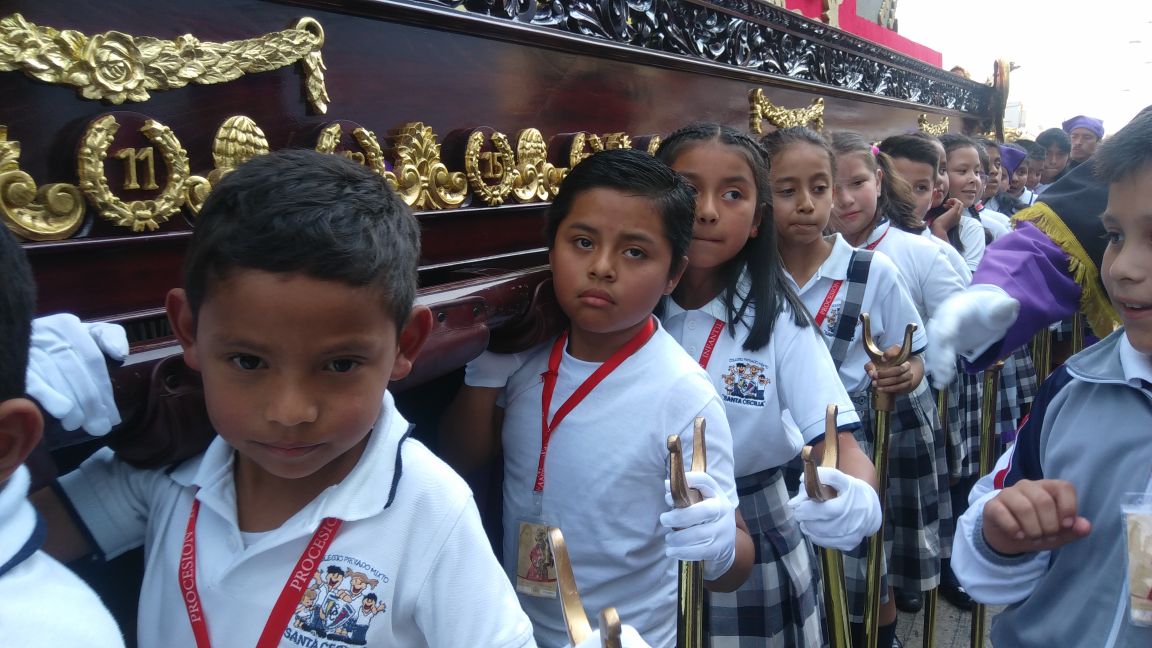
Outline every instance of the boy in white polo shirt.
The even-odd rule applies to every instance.
[[[221,180],[204,206],[186,256],[184,289],[170,291],[165,306],[188,365],[202,374],[208,415],[219,436],[203,454],[166,470],[137,470],[102,450],[61,480],[59,491],[41,490],[37,502],[50,523],[49,547],[64,559],[96,550],[111,557],[144,544],[146,565],[139,614],[139,646],[339,646],[354,642],[386,646],[533,646],[532,628],[488,546],[471,494],[461,479],[408,434],[410,427],[395,408],[387,384],[406,375],[433,324],[429,310],[415,303],[419,224],[380,176],[340,158],[307,151],[284,151],[254,158]]]
[[[123,648],[124,644],[119,628],[96,594],[73,573],[40,550],[44,537],[44,526],[26,497],[31,480],[30,471],[23,463],[42,437],[43,420],[35,404],[24,397],[25,377],[35,297],[35,284],[24,252],[6,228],[0,227],[0,633],[5,647],[30,648],[34,646],[83,646],[95,648]]]

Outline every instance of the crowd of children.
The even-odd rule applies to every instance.
[[[1033,145],[918,134],[892,135],[875,146],[859,133],[783,128],[758,139],[720,124],[693,124],[669,134],[654,155],[626,149],[594,154],[568,172],[545,220],[552,289],[566,326],[543,342],[513,354],[484,353],[466,366],[464,383],[440,419],[447,464],[414,439],[386,387],[409,373],[433,324],[428,308],[414,304],[420,225],[379,176],[338,157],[291,150],[254,158],[221,180],[203,207],[187,254],[183,285],[167,294],[166,309],[186,364],[203,377],[205,407],[218,436],[201,455],[162,469],[136,469],[104,448],[28,502],[25,459],[40,436],[39,412],[26,393],[67,427],[102,434],[119,420],[103,360],[118,332],[60,315],[32,321],[31,277],[18,244],[0,231],[0,515],[0,588],[29,609],[0,608],[0,633],[18,637],[20,624],[61,633],[52,643],[117,646],[124,641],[96,596],[54,559],[115,555],[145,547],[137,645],[245,645],[564,646],[569,642],[547,530],[561,528],[588,616],[615,606],[625,624],[626,647],[675,645],[678,560],[704,562],[710,646],[823,646],[827,641],[817,546],[843,551],[854,643],[863,640],[865,539],[878,532],[885,538],[878,646],[894,646],[896,609],[915,611],[938,584],[949,601],[1012,604],[993,624],[993,642],[1007,646],[1065,645],[1069,636],[1091,636],[1091,645],[1148,646],[1152,629],[1130,620],[1126,556],[1121,500],[1126,492],[1152,492],[1148,415],[1152,386],[1152,116],[1144,113],[1094,152],[1103,124],[1081,115]],[[1086,171],[1094,170],[1108,190],[1100,278],[1124,327],[1068,361],[1040,387],[1022,339],[1008,332],[1021,305],[1001,289],[969,287],[983,260],[1019,240],[1008,218],[1041,208]],[[992,349],[1006,361],[995,427],[1005,438],[1026,420],[1000,471],[978,480],[980,380],[961,366]],[[702,499],[683,509],[671,504],[666,438],[679,433],[689,460],[697,417],[707,420],[707,469],[686,475]],[[838,497],[812,500],[791,470],[806,445],[822,455],[827,405],[838,405],[839,467],[819,470]],[[502,465],[502,546],[491,548],[463,473],[493,461]],[[881,502],[871,457],[874,394],[893,395],[887,493]],[[875,363],[866,352],[860,315],[868,313],[875,342],[893,359],[911,325],[911,354],[900,363]],[[85,612],[78,624],[59,624],[34,612],[47,602]]]

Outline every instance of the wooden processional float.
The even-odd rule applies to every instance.
[[[113,5],[75,1],[8,0],[0,12],[0,202],[0,220],[23,241],[35,272],[41,313],[71,312],[86,320],[114,321],[127,327],[133,353],[113,374],[124,422],[106,440],[140,465],[162,465],[202,447],[209,435],[196,374],[184,368],[162,310],[166,290],[180,285],[183,254],[204,200],[221,177],[253,155],[300,146],[347,157],[385,176],[423,226],[419,300],[435,313],[436,327],[409,377],[392,386],[401,410],[426,436],[461,379],[458,369],[484,349],[523,349],[559,329],[548,289],[542,215],[570,167],[597,151],[626,146],[654,152],[662,136],[692,121],[719,121],[757,134],[790,125],[856,130],[873,139],[914,131],[1001,132],[1008,68],[990,85],[976,83],[834,27],[834,15],[812,20],[769,1],[717,0],[498,2],[487,0],[207,0],[196,2],[124,0]]]

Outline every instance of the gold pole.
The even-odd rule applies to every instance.
[[[680,561],[678,568],[677,648],[704,648],[703,624],[704,605],[703,598],[703,561]],[[668,438],[670,491],[676,508],[685,508],[702,500],[699,491],[689,488],[686,480],[680,439],[678,435],[672,435]],[[698,416],[694,422],[692,470],[702,472],[706,470],[705,420]]]
[[[1084,343],[1083,322],[1083,316],[1078,311],[1073,318],[1071,347],[1073,355],[1083,350]]]
[[[984,385],[984,397],[982,401],[981,424],[981,438],[979,468],[981,476],[988,474],[995,465],[996,433],[995,424],[997,417],[997,401],[1000,372],[1004,364],[1003,360],[985,370]],[[970,640],[970,645],[974,648],[982,648],[987,629],[986,620],[986,610],[983,604],[973,604]]]
[[[826,612],[826,627],[830,648],[851,648],[851,635],[842,555],[838,550],[821,547],[817,547],[822,569],[824,584],[823,592]],[[804,472],[804,485],[809,499],[822,502],[836,497],[837,493],[833,488],[823,485],[820,481],[811,446],[804,446],[802,453]],[[824,449],[821,466],[838,468],[839,440],[836,422],[838,407],[831,403],[826,410],[826,427]]]
[[[1034,336],[1033,343],[1033,359],[1039,382],[1043,382],[1047,377],[1051,371],[1052,336],[1051,331],[1048,327],[1044,327]]]
[[[923,625],[923,648],[935,648],[935,634],[936,614],[938,598],[938,586],[926,592],[923,597],[924,614]],[[948,414],[948,385],[938,391],[937,406],[941,425],[939,433],[943,436],[946,445],[948,441],[949,421]],[[949,494],[945,492],[941,495],[946,498]],[[961,377],[957,376],[957,381]]]
[[[873,388],[872,395],[874,415],[874,440],[873,461],[877,478],[877,488],[882,511],[882,521],[879,531],[870,538],[866,578],[865,642],[868,648],[877,648],[879,621],[882,594],[881,589],[881,569],[884,546],[884,531],[883,512],[887,508],[886,497],[889,455],[888,451],[890,426],[889,417],[894,408],[895,397],[891,394],[880,392]],[[918,326],[911,323],[907,325],[903,342],[899,354],[894,358],[886,358],[883,350],[877,346],[871,335],[870,316],[866,313],[861,315],[863,326],[863,341],[865,348],[873,363],[879,368],[895,366],[907,361],[911,353],[913,333]]]
[[[589,638],[592,632],[575,580],[570,558],[563,535],[559,528],[553,527],[549,529],[549,539],[553,557],[562,609],[570,642],[575,645]],[[607,607],[600,612],[601,648],[621,648],[622,625],[616,607]]]

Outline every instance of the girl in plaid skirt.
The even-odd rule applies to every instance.
[[[664,141],[656,155],[686,177],[697,191],[697,213],[687,271],[660,313],[663,325],[707,371],[722,398],[732,432],[740,510],[755,544],[755,565],[747,582],[737,592],[709,596],[709,635],[713,648],[756,646],[807,647],[824,645],[819,567],[809,541],[841,549],[853,546],[880,527],[880,512],[871,463],[858,447],[851,431],[859,423],[827,350],[794,292],[788,287],[776,251],[765,159],[757,142],[727,126],[701,124],[679,129]],[[805,502],[791,508],[780,468],[809,444],[822,451],[825,409],[830,402],[840,406],[841,468],[820,475],[839,489],[841,495],[828,503]]]
[[[896,182],[895,176],[881,171],[869,145],[856,135],[863,148],[837,156],[830,142],[809,129],[795,128],[778,131],[763,138],[770,155],[770,174],[775,198],[795,188],[795,173],[825,173],[830,183],[818,200],[801,201],[790,214],[774,208],[781,256],[800,297],[813,317],[838,367],[840,379],[856,404],[863,423],[871,413],[868,396],[873,388],[900,396],[892,417],[890,483],[887,502],[886,533],[894,542],[887,558],[888,583],[918,591],[935,586],[939,567],[939,487],[934,430],[938,426],[931,394],[923,380],[923,364],[918,354],[927,346],[922,321],[898,268],[885,254],[873,250],[886,239],[894,250],[906,245],[913,255],[922,253],[950,268],[947,260],[933,244],[894,227],[879,217],[888,213],[891,192],[879,203],[882,181]],[[864,347],[860,314],[869,313],[877,343],[892,355],[899,350],[907,324],[915,324],[911,359],[894,367],[880,369],[871,362]],[[850,615],[856,622],[863,621],[865,560],[856,552],[845,555]],[[880,611],[879,646],[894,646],[896,612],[890,587],[884,589],[888,596]],[[862,446],[871,445],[871,429],[865,425],[857,434]],[[851,236],[851,242],[840,234],[822,236],[829,224]],[[910,219],[911,207],[907,198],[905,214],[891,214]],[[867,240],[875,232],[875,242]]]

